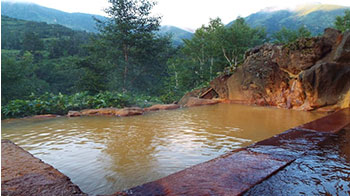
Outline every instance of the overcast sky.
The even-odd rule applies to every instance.
[[[273,0],[158,0],[158,4],[154,9],[154,13],[156,13],[163,16],[162,25],[172,25],[187,29],[195,29],[199,27],[203,24],[207,24],[210,18],[220,17],[225,24],[233,20],[238,16],[244,17],[256,12],[267,7],[286,8],[294,9],[296,5],[311,3],[333,4],[346,6],[350,6],[350,0]],[[95,14],[104,15],[103,8],[105,8],[109,5],[107,0],[4,0],[10,2],[32,2],[44,6],[68,12],[77,12]]]

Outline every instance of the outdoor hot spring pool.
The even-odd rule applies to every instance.
[[[218,105],[189,108],[167,111],[160,111],[147,113],[141,116],[125,117],[86,117],[70,118],[64,117],[42,120],[15,120],[2,122],[2,139],[9,139],[45,162],[53,166],[66,175],[86,193],[91,194],[109,194],[164,177],[168,175],[199,163],[204,162],[230,151],[270,137],[293,127],[321,117],[325,114],[279,109],[230,104],[218,104]]]

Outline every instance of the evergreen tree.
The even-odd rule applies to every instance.
[[[115,67],[119,70],[116,73],[121,74],[122,82],[121,84],[124,91],[126,91],[135,76],[135,73],[139,70],[143,70],[144,63],[139,64],[141,56],[146,57],[141,53],[145,52],[144,49],[150,46],[155,38],[155,31],[159,30],[160,17],[151,16],[151,10],[156,3],[145,0],[109,0],[111,6],[104,11],[110,16],[106,21],[97,20],[99,29],[101,33],[100,37],[110,50],[108,51],[114,54],[108,55],[114,59],[112,59]]]
[[[278,43],[285,44],[293,42],[298,39],[300,38],[304,38],[311,37],[311,33],[306,27],[302,26],[297,30],[294,30],[288,29],[284,27],[279,31],[275,32],[272,36],[274,43]]]
[[[345,10],[345,15],[343,17],[339,16],[336,17],[335,26],[335,28],[341,31],[341,32],[345,32],[346,30],[350,30],[350,10]]]

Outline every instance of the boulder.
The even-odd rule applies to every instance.
[[[78,111],[69,111],[67,115],[69,117],[77,117],[82,116],[82,113]]]
[[[79,112],[75,111],[70,111],[72,112],[68,113],[68,116],[72,117],[79,116],[128,116],[139,115],[143,114],[144,110],[142,108],[136,107],[131,107],[129,108],[125,108],[121,109],[115,108],[110,108],[92,109],[86,109]]]
[[[144,111],[142,108],[136,107],[131,107],[129,108],[125,108],[117,110],[115,110],[117,111],[113,114],[117,116],[123,116],[121,117],[128,116],[141,115],[145,112]]]
[[[183,106],[188,102],[189,98],[193,97],[198,98],[205,92],[209,90],[211,88],[209,87],[204,87],[206,88],[202,88],[191,91],[187,93],[182,97],[178,103],[181,106]]]
[[[322,63],[316,65],[302,73],[300,76],[302,83],[303,88],[308,98],[308,103],[311,108],[319,108],[325,106],[334,105],[338,103],[341,95],[344,95],[349,92],[350,88],[350,64],[346,65],[337,63]]]
[[[331,43],[324,37],[315,37],[311,38],[303,38],[296,41],[290,44],[284,46],[279,50],[277,50],[278,54],[276,57],[276,62],[280,68],[294,75],[298,74],[302,71],[308,69],[313,66],[316,62],[322,58],[331,51],[332,47]]]
[[[350,31],[346,31],[348,32],[345,32],[342,38],[342,40],[340,44],[337,48],[335,53],[333,61],[341,63],[345,63],[349,64],[350,60]]]
[[[59,115],[51,114],[44,114],[42,115],[37,115],[29,117],[27,118],[34,119],[39,119],[48,118],[52,118],[59,117]]]
[[[119,111],[119,109],[115,108],[103,108],[99,109],[86,109],[79,112],[83,115],[81,116],[95,116],[100,115],[109,116],[113,116],[117,115],[117,114]]]
[[[230,77],[230,75],[224,75],[216,78],[210,82],[210,87],[217,93],[220,98],[224,99],[228,99],[229,94],[228,91],[227,81]]]
[[[151,111],[164,110],[168,110],[177,109],[181,106],[177,104],[157,104],[155,105],[154,105],[150,107],[144,109],[144,111],[148,112]]]
[[[221,102],[219,100],[207,99],[203,99],[192,97],[190,97],[187,102],[184,106],[187,107],[191,107],[205,105],[211,105],[216,104]]]

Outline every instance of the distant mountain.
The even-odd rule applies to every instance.
[[[73,30],[64,26],[56,24],[48,24],[44,22],[27,21],[25,20],[17,19],[2,15],[1,20],[1,49],[12,50],[23,50],[23,40],[27,33],[32,33],[36,35],[43,43],[47,47],[54,42],[58,40],[71,40],[71,43],[74,43],[74,46],[68,46],[71,47],[76,47],[80,44],[87,43],[90,37],[94,35],[93,33],[88,33],[84,31],[79,31]],[[67,46],[61,46],[64,47],[69,47]]]
[[[29,21],[44,22],[51,24],[59,24],[75,30],[81,30],[89,32],[97,32],[94,17],[101,20],[105,19],[105,17],[98,15],[87,14],[81,13],[69,13],[41,6],[36,4],[28,3],[19,3],[5,2],[1,2],[1,15],[5,15],[13,18],[25,20]],[[176,27],[172,26],[162,26],[160,29],[159,34],[163,35],[168,34],[173,35],[173,44],[178,45],[182,43],[182,39],[188,39],[192,37],[192,33]]]
[[[280,30],[283,26],[290,29],[296,29],[300,27],[300,26],[304,26],[309,29],[312,33],[314,35],[322,34],[324,29],[328,27],[333,27],[336,16],[344,16],[344,10],[349,9],[350,7],[340,6],[336,5],[318,4],[309,4],[304,6],[300,6],[293,10],[283,10],[271,11],[268,9],[263,10],[259,12],[252,14],[245,18],[246,21],[250,26],[255,27],[261,26],[266,28],[267,33],[271,35],[273,33]],[[231,25],[234,21],[233,21],[227,25]]]
[[[179,28],[177,27],[171,26],[167,26],[161,26],[160,31],[159,29],[159,34],[163,35],[167,35],[168,34],[172,35],[173,40],[173,44],[176,45],[180,45],[184,42],[181,40],[186,39],[191,39],[193,35],[193,33],[187,31]]]
[[[45,7],[30,3],[19,3],[5,2],[1,2],[1,15],[5,15],[14,18],[25,20],[41,22],[45,22],[49,24],[59,24],[70,28],[76,30],[81,30],[91,32],[97,32],[95,26],[95,22],[92,17],[95,17],[101,20],[105,18],[102,16],[89,14],[77,13],[69,13]]]

